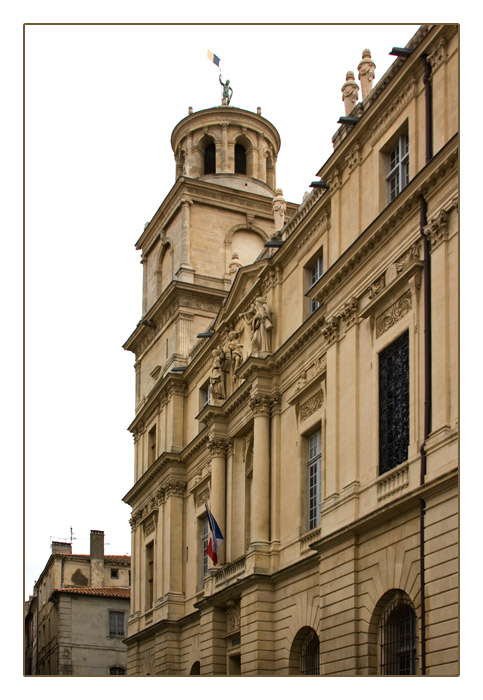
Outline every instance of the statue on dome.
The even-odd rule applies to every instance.
[[[233,90],[230,85],[230,81],[227,79],[225,83],[221,80],[221,73],[219,76],[219,81],[223,88],[222,97],[222,105],[227,106],[229,105],[233,94]]]

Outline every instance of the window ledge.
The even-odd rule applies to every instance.
[[[401,465],[390,470],[381,475],[377,483],[377,498],[379,502],[407,488],[409,484],[409,464],[406,462]]]

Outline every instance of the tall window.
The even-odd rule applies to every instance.
[[[409,436],[409,331],[406,331],[390,345],[379,354],[379,470],[381,474],[406,461],[408,456]]]
[[[308,269],[309,275],[309,291],[312,286],[322,277],[323,271],[323,257],[321,253]],[[312,313],[319,308],[320,304],[317,300],[310,298],[310,313]]]
[[[304,641],[302,642],[300,660],[300,675],[320,675],[320,668],[319,639],[315,630],[311,629]]]
[[[321,430],[319,429],[308,437],[308,530],[312,529],[318,526],[320,521],[321,495]]]
[[[382,675],[415,675],[417,662],[416,629],[416,617],[408,598],[402,598],[392,603],[385,612],[380,623],[380,670]]]
[[[154,543],[150,542],[145,548],[146,560],[146,609],[150,609],[153,605],[154,601]]]
[[[238,174],[246,175],[246,152],[244,147],[240,144],[235,144],[235,173]]]
[[[409,147],[408,134],[404,134],[403,136],[399,137],[398,142],[390,152],[388,158],[388,173],[386,178],[388,183],[388,194],[389,202],[391,202],[409,182]]]
[[[148,436],[148,466],[152,465],[156,459],[156,425],[149,430]]]
[[[202,568],[201,572],[202,576],[202,588],[204,585],[204,578],[208,570],[208,556],[205,551],[208,545],[209,539],[208,518],[204,517],[202,520],[201,554],[202,558]]]
[[[124,637],[125,635],[125,616],[124,612],[114,611],[109,611],[109,636]]]
[[[206,145],[204,156],[204,174],[212,174],[216,173],[216,152],[215,145],[213,141],[212,141]]]

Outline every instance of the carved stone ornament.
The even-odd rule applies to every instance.
[[[412,307],[412,300],[411,293],[409,290],[404,294],[393,304],[376,319],[376,337],[379,337],[394,325],[410,311]]]
[[[156,522],[155,517],[153,517],[146,521],[145,522],[143,527],[144,531],[144,536],[146,537],[150,535],[151,533],[155,531],[156,527]]]
[[[329,345],[335,342],[339,339],[339,316],[334,316],[332,319],[328,320],[326,326],[322,330],[322,334],[325,340]]]
[[[226,452],[227,446],[227,440],[223,439],[211,438],[208,444],[209,450],[211,457],[224,456]]]
[[[370,286],[368,294],[369,298],[373,299],[384,289],[385,285],[385,273],[379,278]]]
[[[235,601],[228,601],[226,611],[227,629],[227,633],[232,633],[238,631],[240,628],[240,606],[239,602]]]
[[[207,487],[207,489],[204,489],[201,493],[197,495],[196,500],[196,507],[200,507],[210,500],[210,491]]]
[[[396,274],[399,274],[409,267],[411,262],[419,260],[420,256],[419,247],[420,249],[419,243],[416,243],[411,246],[411,248],[402,255],[395,263]]]
[[[445,40],[441,39],[436,48],[428,57],[429,62],[433,73],[443,62],[447,60],[447,49]]]
[[[341,313],[341,317],[346,329],[353,325],[358,319],[358,303],[357,299],[353,298],[345,305]]]
[[[318,391],[315,395],[311,397],[300,406],[300,421],[303,421],[313,414],[316,411],[322,407],[323,403],[324,396],[322,391]]]
[[[359,144],[356,144],[353,149],[346,158],[346,164],[351,172],[355,167],[361,163],[362,159],[360,153],[360,148]]]
[[[342,100],[344,103],[346,116],[350,114],[358,100],[359,85],[355,82],[354,78],[354,74],[351,70],[346,73],[346,81],[343,85],[341,89],[342,95]]]
[[[431,250],[434,250],[443,240],[447,239],[449,234],[448,223],[448,212],[444,209],[442,209],[437,216],[432,218],[429,224],[425,228],[425,232],[429,239],[431,246]]]
[[[249,404],[252,411],[254,415],[267,414],[269,415],[271,411],[272,401],[271,397],[265,396],[255,396],[250,399]]]

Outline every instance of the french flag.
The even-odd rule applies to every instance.
[[[214,517],[209,508],[207,503],[204,504],[207,512],[208,522],[210,533],[210,537],[207,548],[206,547],[205,552],[212,560],[214,565],[216,566],[218,561],[218,551],[224,539],[220,529]]]

